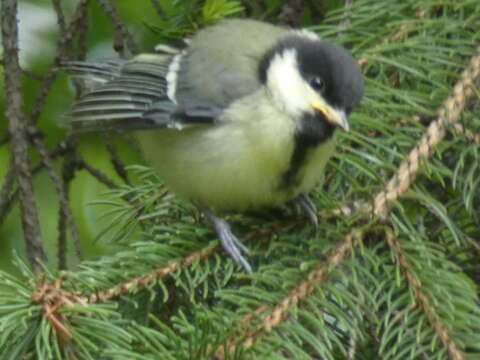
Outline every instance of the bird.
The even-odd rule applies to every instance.
[[[306,215],[314,227],[318,224],[316,205],[307,194],[320,182],[327,162],[334,153],[336,132],[350,130],[348,116],[360,104],[364,90],[364,80],[357,62],[345,48],[322,39],[314,31],[279,26],[251,19],[226,19],[202,29],[189,38],[173,44],[158,44],[151,53],[142,53],[131,58],[102,61],[66,61],[61,66],[74,77],[84,81],[83,92],[72,106],[70,118],[72,128],[84,131],[129,130],[134,132],[146,159],[170,190],[195,204],[212,225],[224,250],[249,274],[253,269],[247,259],[249,250],[234,233],[224,214],[279,208],[291,204]]]

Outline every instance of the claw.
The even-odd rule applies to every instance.
[[[236,263],[243,267],[247,273],[252,273],[252,269],[248,262],[242,254],[243,253],[247,255],[249,254],[248,248],[240,242],[237,237],[233,234],[229,225],[224,219],[216,215],[211,211],[207,209],[202,210],[206,216],[212,224],[215,230],[224,249]]]
[[[316,206],[307,194],[301,194],[293,199],[294,210],[298,213],[298,209],[301,209],[307,216],[311,225],[315,228],[319,227],[318,226],[318,219]]]

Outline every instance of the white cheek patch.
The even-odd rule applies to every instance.
[[[299,71],[297,60],[297,51],[294,49],[289,49],[280,54],[275,55],[269,67],[267,74],[267,86],[271,93],[276,106],[290,115],[294,117],[299,116],[305,112],[312,112],[311,102],[319,100],[319,96],[311,88],[301,75]]]

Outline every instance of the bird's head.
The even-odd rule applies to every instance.
[[[338,127],[346,131],[349,131],[348,115],[359,103],[363,94],[363,79],[360,68],[354,58],[344,48],[319,39],[314,33],[299,31],[291,34],[282,39],[265,54],[260,63],[259,70],[260,81],[264,84],[271,95],[275,106],[288,114],[295,119],[309,119],[320,122],[332,129]]]

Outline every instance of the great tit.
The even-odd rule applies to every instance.
[[[71,121],[73,127],[85,130],[134,130],[145,156],[171,190],[195,203],[212,224],[224,249],[248,272],[252,270],[244,255],[249,251],[233,233],[228,223],[219,214],[231,211],[240,212],[281,206],[290,202],[298,209],[303,210],[313,224],[317,224],[316,207],[307,194],[319,181],[326,163],[333,153],[336,129],[349,130],[348,116],[359,103],[363,94],[363,79],[358,64],[345,49],[321,39],[312,31],[284,28],[253,20],[231,19],[203,29],[191,38],[175,45],[158,45],[153,53],[137,55],[130,60],[115,60],[103,62],[68,62],[63,65],[74,75],[89,79],[88,88],[73,106]]]

